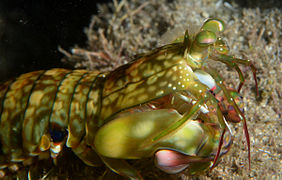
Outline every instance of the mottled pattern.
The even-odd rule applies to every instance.
[[[22,145],[22,127],[24,119],[24,115],[27,108],[30,95],[32,90],[35,86],[36,82],[45,71],[39,71],[37,72],[33,72],[26,74],[22,75],[15,80],[11,82],[6,93],[3,93],[2,100],[1,104],[3,104],[1,116],[1,129],[0,133],[1,133],[0,139],[1,137],[2,150],[4,154],[8,155],[7,161],[9,160],[21,158],[23,152]]]
[[[6,82],[0,85],[0,106],[1,114],[0,129],[1,127],[0,135],[2,148],[0,156],[0,167],[6,165],[10,162],[15,162],[24,160],[28,155],[37,155],[46,150],[53,148],[56,152],[56,142],[53,142],[50,132],[54,132],[54,137],[58,134],[67,135],[63,133],[68,130],[68,140],[67,145],[70,147],[76,147],[87,133],[85,129],[86,126],[93,129],[91,123],[85,124],[86,118],[92,118],[92,120],[98,117],[98,109],[100,101],[101,81],[103,82],[104,76],[98,77],[100,73],[81,70],[52,69],[47,71],[37,71],[21,75],[17,79]],[[61,141],[67,140],[63,137]],[[61,149],[57,149],[57,154]]]
[[[35,83],[34,87],[30,93],[30,97],[27,103],[28,104],[25,111],[24,117],[22,134],[23,146],[25,150],[29,153],[36,153],[39,142],[43,134],[48,133],[49,121],[50,114],[52,113],[52,106],[56,96],[57,91],[57,87],[66,73],[65,70],[60,70],[54,69],[45,72]]]
[[[138,61],[133,61],[130,67],[126,65],[110,73],[105,83],[103,94],[103,100],[102,119],[109,117],[112,114],[118,112],[118,110],[142,104],[148,100],[155,99],[173,92],[183,90],[187,90],[199,97],[202,93],[208,91],[207,87],[199,82],[186,60],[183,57],[184,49],[182,43],[170,45],[167,45],[141,57]]]
[[[170,149],[183,154],[186,160],[176,162],[170,169],[177,169],[179,165],[185,164],[189,166],[188,170],[191,175],[213,168],[217,163],[220,157],[227,153],[232,142],[232,134],[227,121],[223,117],[218,101],[215,96],[217,92],[212,93],[205,80],[200,81],[195,72],[200,69],[206,74],[211,76],[226,98],[228,102],[234,109],[236,114],[244,123],[244,131],[246,136],[250,161],[250,142],[245,117],[238,107],[217,72],[206,63],[207,59],[218,61],[233,67],[241,74],[238,64],[250,66],[256,79],[255,70],[250,61],[235,58],[217,50],[216,42],[220,41],[218,30],[223,24],[221,20],[215,19],[206,20],[198,33],[189,35],[187,30],[182,41],[166,45],[141,56],[135,60],[108,73],[100,74],[84,70],[77,70],[71,71],[60,69],[41,71],[31,83],[31,87],[23,96],[28,95],[26,100],[22,102],[25,106],[20,114],[22,121],[21,139],[23,142],[22,149],[26,155],[33,156],[50,149],[53,158],[59,154],[65,144],[72,149],[74,153],[89,165],[95,165],[97,160],[101,159],[110,169],[119,174],[134,178],[141,178],[138,172],[128,164],[120,159],[140,159],[153,155],[157,150]],[[4,84],[3,115],[6,121],[0,122],[3,126],[10,124],[9,120],[15,118],[5,117],[5,111],[11,111],[14,107],[14,101],[9,102],[11,95],[9,95],[13,88],[9,89]],[[12,133],[8,132],[9,140],[5,142],[6,134],[2,134],[3,147],[12,152],[3,152],[12,158],[5,158],[10,162],[14,161],[14,151],[9,143],[14,137]],[[185,109],[183,113],[179,112],[177,106],[174,106],[174,98],[179,98],[184,101]],[[166,101],[170,108],[159,110],[151,102],[161,103],[171,97],[172,101]],[[193,121],[200,126],[190,126],[188,122]],[[244,84],[244,78],[241,78],[239,89]],[[140,128],[152,125],[152,128],[144,128]],[[186,133],[190,137],[181,136]],[[17,80],[13,84],[22,82]],[[205,106],[207,111],[201,110]],[[213,36],[205,36],[210,33]],[[170,116],[173,111],[174,116]]]
[[[67,146],[70,147],[76,147],[80,142],[82,138],[85,134],[85,129],[86,115],[88,114],[86,110],[86,102],[93,103],[93,108],[90,107],[89,109],[94,111],[93,115],[97,113],[96,107],[97,109],[99,102],[97,101],[89,101],[88,95],[90,89],[92,84],[94,83],[96,79],[97,73],[86,73],[77,85],[75,86],[74,91],[69,109],[68,124],[68,133],[69,133],[68,137]],[[99,98],[99,94],[95,95],[91,94],[91,96],[95,98]],[[97,89],[101,89],[102,88],[97,88]],[[91,91],[96,91],[96,89],[94,90]],[[92,120],[94,119],[96,118],[92,118]]]

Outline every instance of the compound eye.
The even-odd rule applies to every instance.
[[[206,30],[216,33],[223,32],[225,28],[223,27],[225,26],[223,21],[219,19],[217,19],[213,18],[215,19],[210,19],[206,20],[201,29],[202,30]]]
[[[215,50],[220,54],[228,54],[229,52],[229,48],[226,42],[220,38],[218,38],[214,45]]]
[[[195,39],[198,44],[198,45],[203,46],[207,46],[216,42],[216,34],[210,31],[202,31],[197,34]]]

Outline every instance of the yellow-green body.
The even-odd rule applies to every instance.
[[[218,37],[218,33],[223,31],[223,23],[216,19],[209,19],[202,27],[198,34],[189,36],[187,31],[184,36],[173,43],[156,49],[139,57],[131,62],[107,73],[79,70],[53,69],[45,71],[38,71],[24,74],[13,80],[3,83],[0,87],[0,140],[1,144],[0,159],[0,167],[4,168],[14,163],[21,162],[29,157],[38,155],[43,152],[51,150],[51,155],[55,158],[61,151],[64,145],[72,149],[77,156],[89,165],[99,165],[102,161],[111,169],[120,174],[133,178],[141,178],[137,171],[130,167],[123,159],[139,159],[153,156],[158,150],[171,150],[182,153],[187,159],[187,166],[192,174],[206,170],[213,163],[212,168],[217,162],[217,158],[226,153],[232,142],[231,132],[229,132],[228,125],[223,116],[217,100],[210,90],[206,82],[198,78],[200,71],[215,80],[215,84],[222,90],[227,100],[235,109],[237,114],[244,120],[244,116],[223,84],[221,79],[213,69],[208,68],[205,62],[209,57],[220,62],[229,58],[225,45]],[[224,136],[226,130],[229,136]]]

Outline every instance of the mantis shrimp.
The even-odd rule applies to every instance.
[[[250,160],[250,144],[246,121],[242,109],[242,104],[239,92],[245,80],[238,64],[251,67],[256,82],[256,70],[251,61],[236,58],[228,55],[229,51],[225,42],[220,38],[220,33],[224,31],[224,23],[218,19],[207,19],[197,34],[189,34],[187,30],[184,35],[171,43],[141,55],[129,63],[109,72],[102,73],[94,71],[57,69],[44,70],[27,73],[0,85],[0,168],[4,174],[6,168],[26,161],[47,152],[51,154],[51,158],[56,158],[65,146],[69,148],[86,164],[92,166],[104,164],[114,172],[127,177],[141,179],[141,175],[125,160],[130,159],[138,159],[155,156],[155,165],[167,173],[176,173],[186,169],[192,175],[215,167],[221,156],[227,153],[232,144],[232,133],[227,122],[238,122],[243,121]],[[206,63],[210,60],[219,61],[236,70],[239,74],[240,84],[237,91],[228,89],[224,84],[223,80],[217,72]]]

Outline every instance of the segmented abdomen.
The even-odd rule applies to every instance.
[[[41,152],[52,148],[52,143],[56,143],[61,142],[67,139],[67,147],[76,147],[86,135],[89,141],[94,135],[87,132],[95,133],[96,128],[95,122],[99,115],[101,98],[102,86],[105,77],[97,72],[82,70],[52,69],[45,71],[37,71],[21,75],[17,79],[6,82],[0,86],[0,149],[0,166],[4,167],[11,162],[16,162],[24,160],[27,156],[37,155]]]

